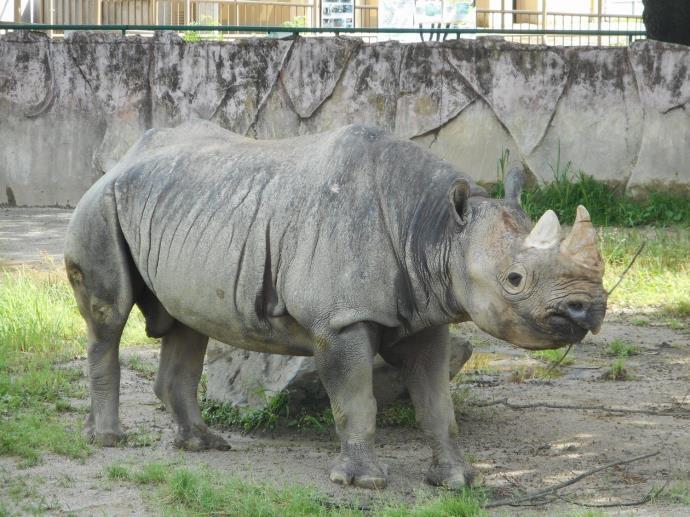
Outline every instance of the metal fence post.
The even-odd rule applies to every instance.
[[[597,30],[601,32],[602,26],[602,15],[603,7],[602,9],[603,1],[604,0],[598,0],[597,5]],[[601,36],[600,34],[597,38],[597,43],[600,47],[602,43]]]
[[[547,0],[542,0],[542,26],[543,30],[547,30]],[[545,34],[543,37],[543,43],[547,45],[547,37]]]

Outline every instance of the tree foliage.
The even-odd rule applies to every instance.
[[[661,41],[686,45],[690,46],[690,0],[643,0],[644,7],[643,18],[647,33],[649,38]]]

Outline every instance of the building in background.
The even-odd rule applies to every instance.
[[[609,30],[644,30],[641,17],[642,0],[0,0],[0,14],[4,20],[58,24],[199,25],[218,25],[307,27],[358,28],[394,27],[409,28],[443,26],[467,28],[472,27],[508,30],[551,29],[576,31]],[[616,45],[626,44],[630,41],[625,36],[506,36],[511,40],[526,43]],[[417,34],[407,38],[418,39]]]

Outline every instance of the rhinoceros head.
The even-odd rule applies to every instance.
[[[598,333],[606,310],[607,294],[603,287],[604,264],[598,249],[596,233],[586,208],[578,206],[575,224],[564,239],[558,219],[553,210],[548,210],[533,227],[520,205],[523,176],[521,169],[513,169],[506,178],[506,199],[470,198],[466,208],[465,231],[460,260],[464,262],[460,275],[467,278],[454,278],[453,285],[461,285],[459,294],[471,318],[482,330],[521,347],[533,349],[554,348],[580,341],[588,331]]]

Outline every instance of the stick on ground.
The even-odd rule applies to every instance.
[[[555,494],[558,490],[574,484],[596,473],[611,467],[627,464],[656,456],[660,454],[660,450],[655,452],[632,458],[616,461],[587,471],[575,477],[563,482],[557,484],[551,487],[526,494],[525,495],[509,499],[502,499],[490,502],[484,508],[492,508],[509,505],[516,505],[524,502],[531,501],[542,498],[546,496]]]

